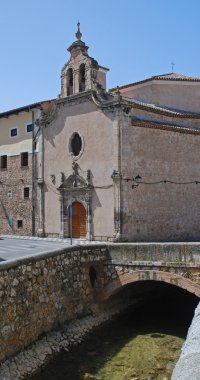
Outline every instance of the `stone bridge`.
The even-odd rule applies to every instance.
[[[108,245],[109,257],[105,264],[106,277],[104,286],[99,294],[100,298],[103,300],[107,299],[126,285],[140,281],[160,281],[177,286],[194,294],[198,297],[200,297],[200,243],[164,243],[130,244],[122,244]]]
[[[131,295],[132,300],[137,297],[137,292],[134,284],[149,284],[149,280],[153,284],[160,281],[182,288],[200,297],[200,243],[148,243],[132,244],[112,243],[81,246],[74,246],[60,250],[32,256],[13,261],[0,263],[0,297],[1,307],[0,330],[0,358],[1,362],[38,340],[40,336],[78,318],[93,317],[112,309],[113,305],[117,307],[126,303],[125,294]],[[140,297],[142,291],[140,287]]]

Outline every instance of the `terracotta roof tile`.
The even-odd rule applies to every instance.
[[[113,88],[110,89],[109,92],[116,92],[116,91],[141,84],[155,80],[164,80],[181,81],[200,82],[200,77],[194,77],[181,74],[173,73],[167,73],[169,74],[164,74],[153,76],[144,80],[128,84]]]
[[[160,80],[174,80],[191,81],[200,81],[200,77],[194,77],[181,74],[173,73],[167,73],[169,74],[164,74],[156,76],[154,76],[151,78],[149,79],[155,80],[153,79]]]

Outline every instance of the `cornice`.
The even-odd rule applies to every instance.
[[[200,114],[198,113],[185,111],[172,109],[165,107],[163,107],[148,103],[144,103],[139,101],[133,100],[134,101],[126,99],[129,104],[133,103],[133,108],[135,108],[148,111],[153,113],[160,114],[171,117],[178,118],[200,119]]]
[[[86,91],[71,95],[68,96],[63,98],[61,97],[56,100],[56,103],[59,107],[59,105],[70,104],[74,104],[87,101],[88,100],[92,100],[92,95],[91,90],[87,90],[89,91]]]
[[[197,135],[200,135],[200,128],[196,127],[190,126],[177,125],[168,123],[164,123],[148,120],[140,119],[136,118],[132,118],[132,126],[139,127],[157,129],[164,130],[182,133]]]

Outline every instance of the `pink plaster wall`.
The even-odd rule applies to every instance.
[[[83,137],[84,143],[84,150],[80,158],[76,161],[80,167],[80,175],[86,178],[87,170],[90,169],[92,174],[92,180],[94,187],[92,199],[92,238],[102,236],[113,236],[114,228],[114,211],[113,188],[99,188],[112,185],[111,175],[113,171],[113,166],[112,121],[91,102],[87,101],[78,104],[70,105],[66,103],[58,109],[57,117],[53,123],[45,129],[45,195],[45,229],[47,234],[61,234],[60,207],[59,193],[57,189],[61,183],[61,171],[68,177],[72,172],[72,158],[69,153],[69,140],[74,132],[78,132]],[[56,182],[54,186],[50,177],[53,173],[56,178]]]
[[[144,102],[156,104],[184,110],[187,111],[200,112],[200,83],[196,82],[178,81],[167,81],[155,80],[141,85],[136,85],[131,88],[125,88],[120,90],[121,94],[124,96],[136,99]]]

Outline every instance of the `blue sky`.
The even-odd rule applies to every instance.
[[[108,88],[133,82],[147,78],[153,75],[171,72],[171,61],[175,62],[174,72],[200,77],[200,49],[199,45],[200,27],[200,0],[103,0],[99,1],[91,0],[55,0],[0,0],[0,45],[1,49],[0,66],[0,112],[26,105],[39,101],[57,97],[60,91],[60,70],[69,58],[68,47],[75,39],[76,26],[78,18],[81,24],[82,40],[90,47],[89,54],[97,60],[100,64],[109,68],[107,84]]]

